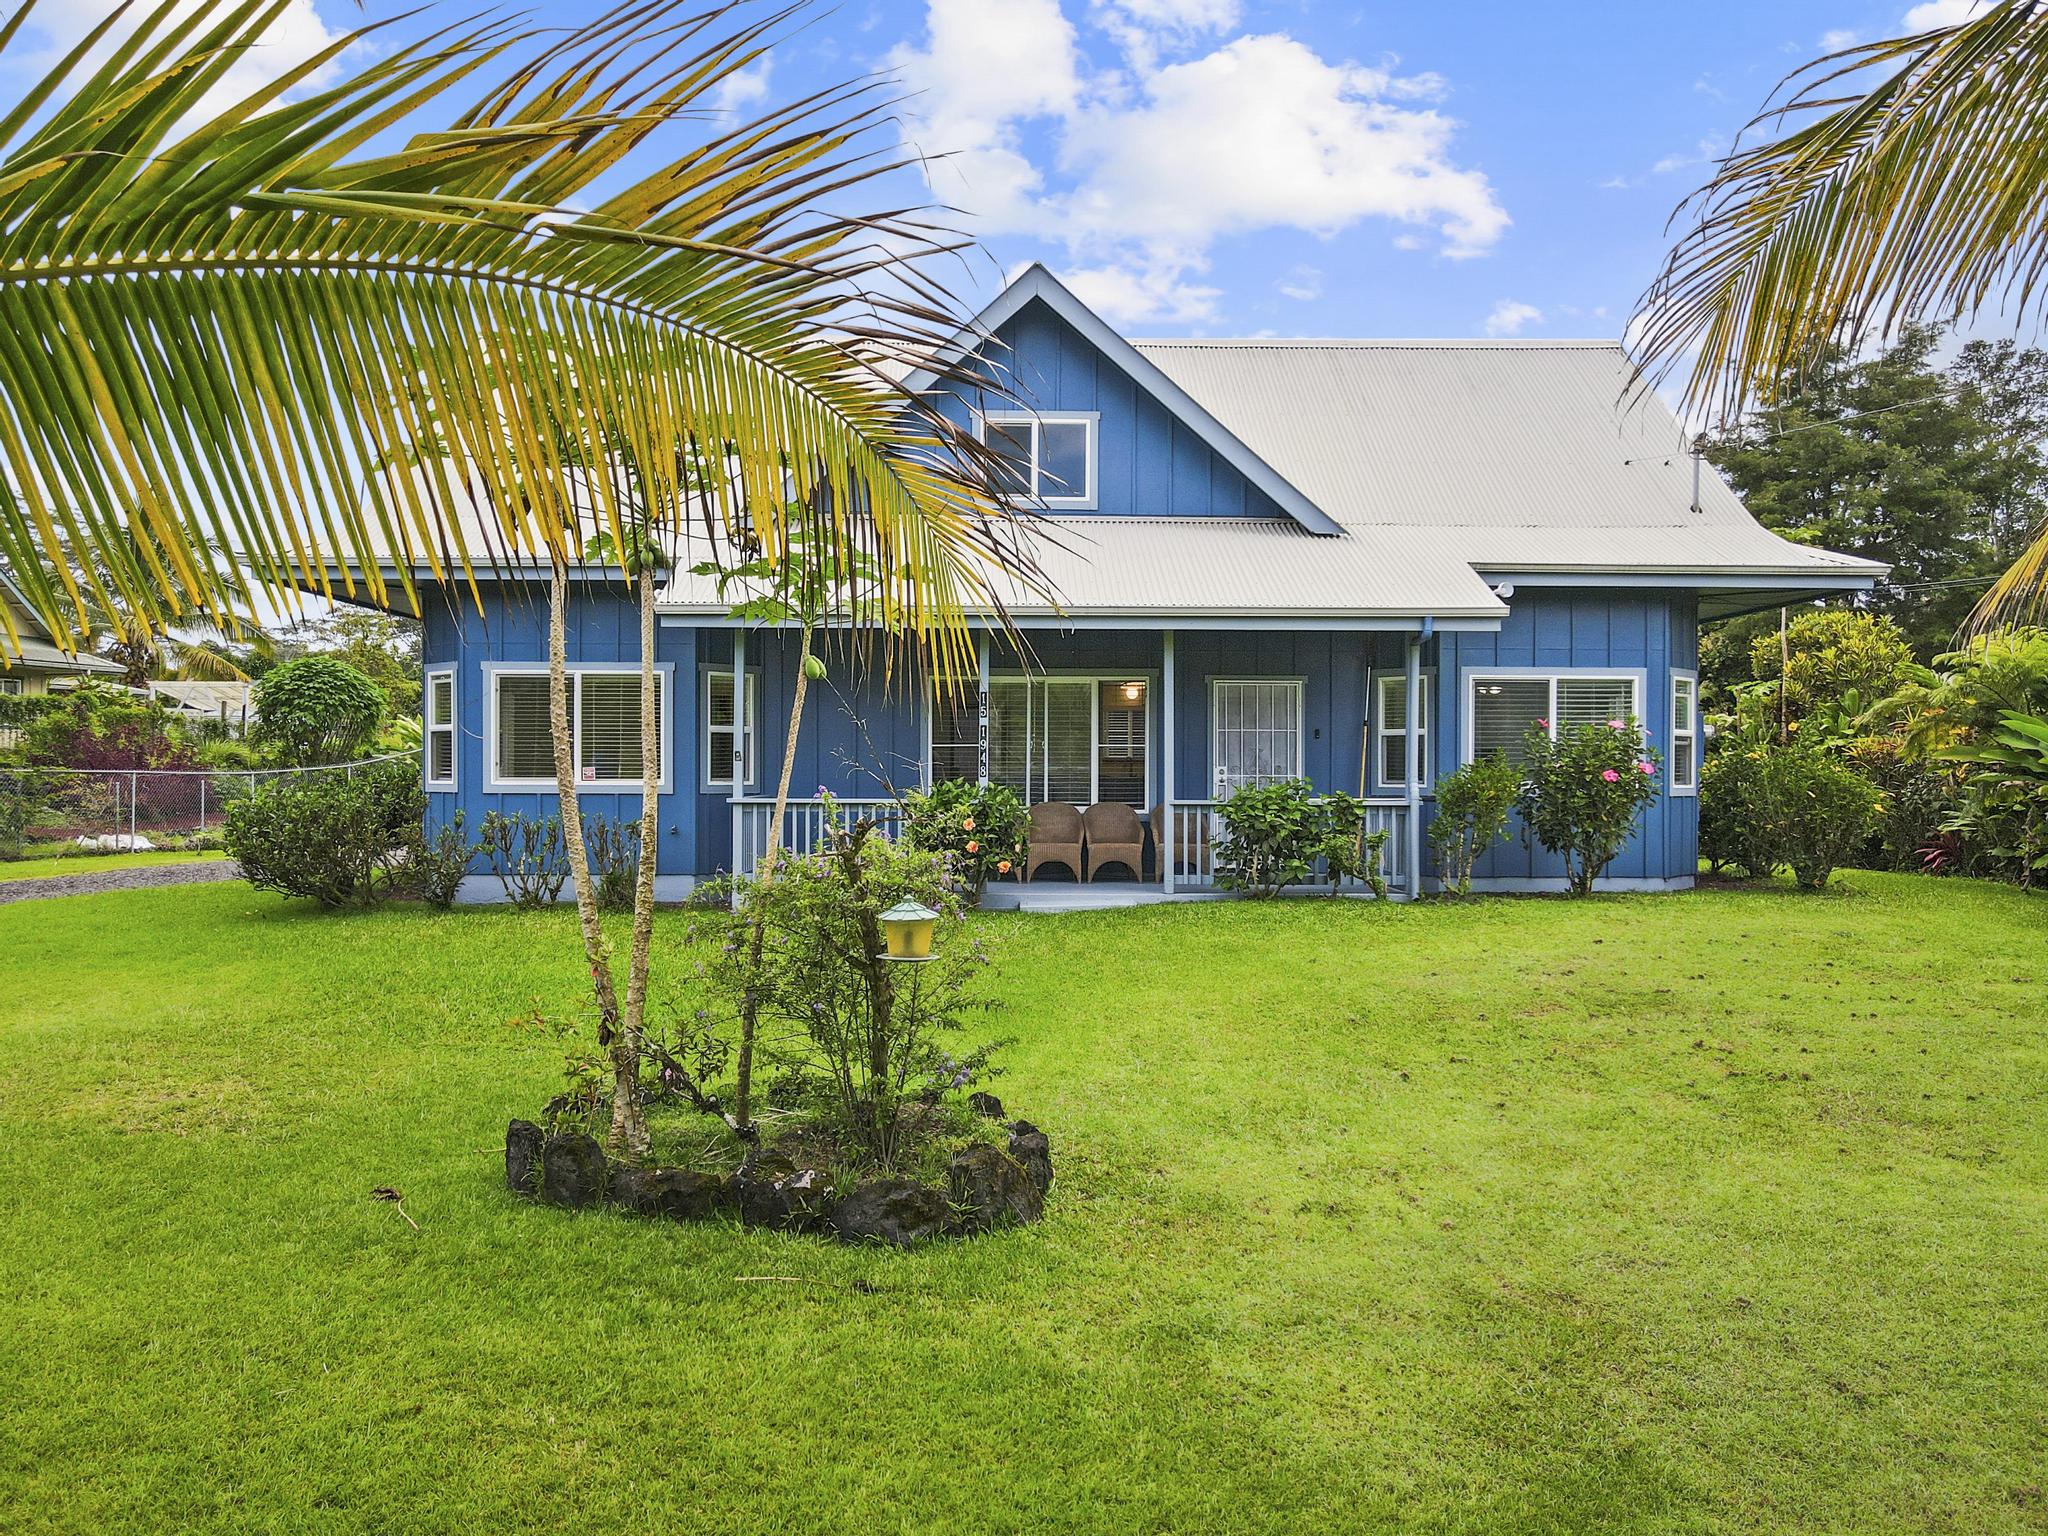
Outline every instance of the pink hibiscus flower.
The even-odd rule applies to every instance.
[[[1620,777],[1619,773],[1613,769],[1603,770],[1602,778],[1607,782],[1612,783],[1618,782]]]
[[[1618,731],[1625,728],[1624,722],[1619,719],[1612,719],[1607,723],[1609,728]]]
[[[1638,771],[1647,776],[1654,774],[1654,765],[1645,759],[1637,762]]]

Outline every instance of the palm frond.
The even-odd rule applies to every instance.
[[[1962,318],[1998,302],[2022,317],[2033,309],[2048,254],[2048,16],[2039,0],[2003,0],[1972,20],[1908,37],[1859,45],[1818,59],[1785,81],[1786,97],[1749,126],[1778,136],[1732,153],[1679,212],[1692,223],[1640,301],[1630,329],[1645,376],[1658,382],[1691,360],[1683,383],[1686,403],[1724,421],[1798,387],[1805,367],[1832,346],[1855,347],[1910,320]],[[2048,542],[2042,542],[1993,591],[1998,611],[2011,618],[2048,598]]]
[[[874,81],[831,89],[742,125],[704,132],[709,93],[756,59],[791,13],[720,5],[680,17],[667,0],[634,0],[565,35],[476,20],[392,50],[334,84],[307,88],[320,70],[345,65],[359,33],[195,126],[199,104],[274,18],[284,0],[160,1],[96,67],[89,38],[0,123],[0,452],[18,501],[0,509],[0,547],[55,630],[74,631],[91,608],[120,608],[161,629],[178,617],[163,593],[186,591],[218,622],[233,596],[201,551],[232,548],[254,584],[287,605],[301,589],[418,610],[413,553],[433,580],[457,583],[504,559],[582,548],[572,470],[604,459],[630,462],[641,514],[674,525],[693,514],[689,445],[726,452],[737,471],[718,515],[778,556],[795,533],[861,552],[882,572],[865,614],[959,657],[969,607],[1000,609],[1001,571],[1029,564],[980,444],[889,381],[953,333],[959,308],[930,268],[959,242],[907,214],[839,212],[894,165],[867,142],[889,107]],[[438,437],[461,475],[373,473]],[[457,481],[480,476],[494,515],[481,538],[463,533]],[[394,142],[476,76],[491,80],[474,103]],[[61,546],[91,553],[49,572],[35,555]],[[610,497],[598,516],[621,539],[626,508]],[[641,162],[670,140],[688,140],[651,168]],[[822,494],[789,499],[792,474]],[[0,36],[10,46],[27,6]]]

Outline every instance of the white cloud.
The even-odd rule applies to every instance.
[[[1854,29],[1832,29],[1822,33],[1818,44],[1824,51],[1833,52],[1853,47],[1859,40],[1859,35]]]
[[[1280,280],[1275,286],[1283,296],[1303,302],[1312,301],[1321,297],[1323,289],[1323,274],[1320,269],[1305,264],[1295,266],[1287,277]]]
[[[1126,68],[1102,72],[1087,68],[1075,28],[1055,0],[930,0],[926,40],[890,58],[914,92],[905,141],[935,159],[929,172],[936,195],[970,214],[983,232],[1026,233],[1065,243],[1083,281],[1124,315],[1145,319],[1200,317],[1218,295],[1198,280],[1216,240],[1265,229],[1300,229],[1329,237],[1373,218],[1404,226],[1403,248],[1424,232],[1453,260],[1484,254],[1510,223],[1484,174],[1453,156],[1454,121],[1427,105],[1446,90],[1435,74],[1327,60],[1288,35],[1241,35],[1211,47],[1203,39],[1236,23],[1238,0],[1096,0],[1088,16],[1122,48]],[[1209,50],[1159,64],[1163,52],[1192,46]]]
[[[736,115],[764,100],[768,93],[774,60],[772,54],[764,54],[753,64],[726,77],[720,81],[713,94],[717,108]]]
[[[1904,15],[1903,24],[1908,32],[1914,33],[1957,25],[1971,18],[1988,4],[1988,0],[1926,0],[1926,3],[1915,5]]]
[[[1519,335],[1529,325],[1542,323],[1544,317],[1542,311],[1536,307],[1521,301],[1503,298],[1496,303],[1484,322],[1484,333],[1490,337],[1510,337]]]
[[[1184,269],[1168,264],[1141,265],[1135,270],[1121,265],[1107,265],[1062,271],[1061,278],[1083,302],[1114,326],[1161,323],[1186,326],[1215,320],[1221,290],[1184,280]]]
[[[1719,158],[1722,152],[1719,140],[1711,136],[1699,140],[1692,151],[1674,152],[1659,159],[1652,167],[1652,173],[1659,175],[1666,175],[1682,169],[1704,166]]]
[[[194,127],[243,100],[290,69],[299,66],[345,36],[347,28],[329,28],[311,0],[290,0],[261,35],[261,40],[228,67],[180,127]],[[22,69],[39,75],[53,67],[121,4],[121,0],[64,0],[63,4],[40,7],[25,22]],[[89,66],[101,62],[149,13],[149,7],[136,7],[116,25],[89,58]],[[180,0],[173,12],[178,23],[214,8],[213,0]],[[332,61],[294,88],[299,94],[330,81],[337,69]]]

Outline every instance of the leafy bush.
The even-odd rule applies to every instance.
[[[970,996],[971,981],[988,964],[985,952],[966,931],[964,894],[941,853],[892,844],[861,823],[831,827],[822,850],[781,863],[771,884],[739,879],[731,911],[693,911],[688,937],[708,955],[699,969],[727,1011],[737,1017],[748,988],[760,999],[761,1015],[792,1026],[765,1058],[781,1072],[771,1094],[779,1104],[814,1106],[828,1131],[863,1164],[893,1171],[908,1152],[916,1104],[936,1105],[986,1077],[993,1044],[955,1056],[942,1047],[943,1038],[964,1028],[971,1013],[989,1006]],[[931,961],[896,965],[884,959],[880,914],[907,898],[938,912]],[[749,964],[750,935],[757,914],[766,915],[766,939],[759,967]]]
[[[980,786],[960,779],[938,783],[926,792],[911,792],[905,799],[905,837],[912,848],[950,856],[955,870],[977,896],[990,878],[1009,874],[1023,859],[1028,838],[1028,813],[1018,794],[1003,785]]]
[[[1866,737],[1847,743],[1843,750],[1846,762],[1878,790],[1882,804],[1872,840],[1851,861],[1861,865],[1903,872],[1924,868],[1926,850],[1960,806],[1960,795],[1955,775],[1914,759],[1896,737]]]
[[[2009,710],[2002,714],[1998,727],[1973,745],[1949,749],[1947,758],[1967,765],[1963,810],[1947,824],[1952,830],[1967,827],[1978,835],[1992,856],[2006,863],[2025,888],[2033,886],[2036,876],[2048,871],[2048,718]]]
[[[356,755],[375,737],[388,705],[383,691],[362,671],[331,656],[314,655],[287,662],[264,675],[256,684],[253,700],[259,717],[251,735],[274,748],[286,763],[304,765],[338,762]]]
[[[1364,833],[1365,803],[1339,792],[1319,796],[1307,780],[1298,779],[1241,787],[1217,809],[1225,829],[1215,848],[1216,883],[1222,888],[1240,890],[1259,897],[1271,897],[1287,886],[1305,883],[1319,875],[1329,880],[1334,891],[1345,878],[1366,878],[1379,896],[1386,892],[1379,859],[1386,840],[1385,833]]]
[[[366,906],[376,901],[404,862],[399,854],[418,842],[426,805],[415,764],[401,762],[375,765],[351,772],[329,772],[279,778],[232,802],[226,810],[224,843],[252,885],[288,896],[309,898],[329,907]]]
[[[640,833],[637,819],[613,823],[600,815],[584,817],[583,831],[596,902],[601,911],[630,911],[633,906],[640,855]]]
[[[1790,865],[1800,887],[1817,891],[1825,886],[1834,869],[1857,853],[1871,834],[1881,800],[1876,788],[1851,768],[1826,753],[1796,746],[1764,749],[1762,783],[1769,836],[1782,862]]]
[[[86,681],[30,715],[21,729],[20,753],[26,762],[89,769],[187,769],[196,762],[190,745],[177,733],[172,715],[158,703],[97,682]]]
[[[11,857],[18,851],[21,842],[40,807],[32,797],[0,780],[0,856]]]
[[[464,813],[459,811],[431,838],[426,837],[422,827],[407,849],[400,878],[407,893],[437,909],[446,910],[453,906],[474,851],[464,832]]]
[[[486,858],[499,878],[509,902],[521,908],[545,907],[557,901],[570,874],[559,818],[528,817],[521,813],[505,814],[495,810],[487,812],[480,825],[476,852]]]
[[[1773,829],[1773,815],[1764,770],[1767,753],[1773,749],[1767,742],[1728,740],[1708,755],[1701,771],[1699,790],[1699,850],[1716,872],[1732,868],[1757,879],[1769,875],[1783,862]]]
[[[1541,721],[1528,731],[1517,803],[1529,831],[1546,849],[1564,856],[1571,893],[1583,896],[1626,844],[1642,809],[1657,797],[1659,756],[1646,745],[1639,723],[1629,717],[1598,724],[1560,727],[1554,740]]]
[[[1801,721],[1817,707],[1853,691],[1875,701],[1899,687],[1913,669],[1913,653],[1905,634],[1890,617],[1846,608],[1804,610],[1790,620],[1782,643],[1775,629],[1756,635],[1750,644],[1753,674],[1772,698],[1769,714],[1776,719],[1775,693],[1782,684],[1786,717],[1793,722]],[[1782,651],[1790,651],[1789,669]]]
[[[1486,850],[1507,836],[1508,823],[1522,785],[1521,769],[1503,756],[1491,755],[1472,761],[1439,778],[1435,788],[1436,812],[1427,832],[1442,881],[1460,895],[1469,894],[1473,867]]]

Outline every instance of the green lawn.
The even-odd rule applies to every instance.
[[[30,857],[0,861],[0,882],[92,873],[120,869],[195,862],[226,857],[217,851],[163,851]]]
[[[1774,890],[1398,909],[1292,902],[988,920],[1015,1046],[999,1092],[1052,1134],[1059,1178],[1042,1227],[908,1254],[526,1206],[502,1188],[502,1128],[554,1091],[560,1051],[508,1022],[526,1008],[576,1006],[580,959],[565,914],[319,915],[230,884],[0,907],[0,1107],[9,1153],[0,1231],[0,1510],[6,1531],[290,1532],[2004,1531],[2048,1529],[2048,903],[1994,886],[1852,874],[1825,898]],[[421,1232],[368,1192],[396,1184]]]

